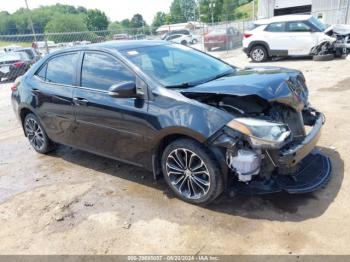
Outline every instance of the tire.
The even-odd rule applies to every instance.
[[[174,193],[181,199],[191,204],[204,205],[208,204],[215,200],[223,191],[224,187],[223,177],[217,162],[212,156],[209,150],[203,145],[191,139],[177,139],[166,147],[162,155],[162,169],[165,180]],[[185,161],[185,155],[187,155],[187,162]]]
[[[198,40],[197,39],[193,39],[192,42],[192,44],[197,44],[198,42]]]
[[[25,132],[26,135],[31,145],[38,153],[45,154],[53,150],[55,147],[54,143],[49,139],[45,131],[37,117],[34,114],[30,113],[25,117],[23,124]]]
[[[334,54],[326,54],[324,55],[314,55],[313,58],[314,61],[330,61],[334,59]]]
[[[268,53],[265,47],[261,45],[257,45],[253,47],[250,52],[250,56],[252,60],[253,61],[258,63],[265,62],[268,60]]]
[[[181,44],[187,46],[187,41],[183,40],[182,42],[181,40]]]

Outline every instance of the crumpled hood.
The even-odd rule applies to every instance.
[[[308,104],[308,91],[305,84],[305,80],[303,74],[299,71],[290,69],[275,67],[252,67],[250,68],[238,69],[235,73],[229,76],[220,78],[197,86],[180,90],[180,92],[189,97],[204,94],[230,95],[239,96],[243,96],[256,95],[269,102],[278,102],[293,107],[295,110],[300,111]]]

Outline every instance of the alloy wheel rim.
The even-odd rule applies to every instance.
[[[32,118],[28,118],[26,121],[25,126],[25,130],[30,143],[35,149],[40,150],[44,147],[45,143],[44,135],[42,130],[38,123],[33,119]]]
[[[210,177],[209,172],[204,162],[198,155],[191,151],[183,148],[179,148],[172,151],[168,156],[166,162],[166,171],[170,181],[175,190],[183,196],[189,199],[197,199],[201,198],[207,194],[210,188]]]
[[[259,49],[255,49],[253,52],[252,57],[253,55],[254,60],[258,61],[262,61],[264,57],[264,53],[263,50]]]

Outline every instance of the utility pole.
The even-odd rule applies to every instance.
[[[29,21],[31,28],[34,38],[35,44],[37,41],[36,36],[34,28],[32,19],[30,10],[28,5],[27,0],[24,0],[26,5],[27,10],[29,14]]]
[[[345,15],[345,24],[350,22],[349,20],[348,22],[349,17],[350,5],[350,0],[347,0],[346,17]]]
[[[210,1],[209,6],[211,13],[211,17],[212,27],[214,23],[214,9],[216,5],[217,4],[213,1]]]
[[[252,3],[252,16],[254,22],[255,19],[255,0],[253,0]]]

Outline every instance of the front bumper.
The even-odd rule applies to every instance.
[[[315,150],[307,156],[300,162],[299,171],[289,175],[278,175],[280,174],[273,175],[271,179],[266,180],[262,179],[258,180],[254,180],[248,183],[249,184],[235,181],[232,181],[230,189],[235,193],[250,195],[255,194],[266,194],[282,192],[283,191],[292,194],[300,194],[312,192],[322,188],[329,182],[332,174],[332,167],[330,158],[319,151]]]
[[[322,127],[325,122],[325,118],[322,113],[312,110],[314,116],[312,128],[310,132],[303,139],[297,143],[291,145],[287,145],[278,150],[273,150],[267,151],[271,161],[275,167],[269,179],[262,177],[257,177],[248,183],[244,183],[234,180],[230,188],[236,193],[247,194],[263,194],[274,193],[284,191],[293,194],[313,192],[325,186],[331,178],[331,171],[332,167],[330,159],[315,147],[320,137]]]
[[[311,152],[315,147],[320,137],[322,127],[325,122],[325,118],[322,113],[316,112],[315,118],[315,122],[311,130],[308,135],[303,138],[300,142],[291,146],[286,146],[277,151],[270,152],[271,159],[274,165],[280,168],[287,168],[295,166],[297,164]]]

